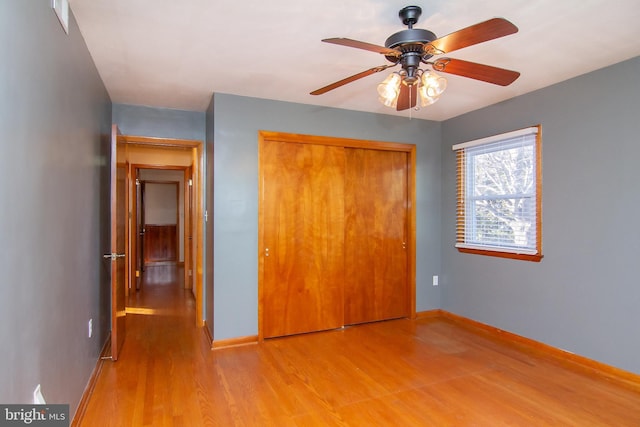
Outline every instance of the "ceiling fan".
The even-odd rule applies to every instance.
[[[512,34],[519,30],[515,25],[503,18],[494,18],[468,27],[439,38],[431,31],[414,28],[423,10],[418,6],[407,6],[399,11],[399,17],[408,28],[393,34],[385,40],[385,47],[347,38],[331,38],[321,40],[324,42],[371,51],[382,54],[391,63],[371,68],[313,91],[310,95],[320,95],[362,78],[385,70],[400,65],[401,69],[388,76],[378,87],[381,102],[385,105],[395,108],[399,111],[416,107],[419,95],[422,106],[430,105],[437,100],[446,87],[446,79],[438,75],[434,71],[457,75],[503,86],[511,84],[520,76],[519,72],[457,59],[443,57],[431,61],[432,57]],[[420,64],[428,64],[432,69],[421,69]]]

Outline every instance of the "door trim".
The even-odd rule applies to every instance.
[[[416,166],[416,146],[412,144],[320,136],[287,133],[268,131],[258,131],[258,174],[259,178],[258,189],[258,313],[258,338],[260,342],[264,341],[263,329],[264,303],[263,289],[264,269],[264,209],[263,205],[265,169],[263,163],[264,156],[263,152],[265,144],[271,141],[276,142],[323,145],[378,150],[407,152],[408,158],[407,192],[408,196],[407,235],[407,268],[409,315],[411,319],[416,319]]]

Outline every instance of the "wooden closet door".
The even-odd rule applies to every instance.
[[[263,190],[264,252],[263,256],[262,329],[264,338],[343,327],[344,240],[344,147],[289,143],[269,141],[263,146]]]
[[[408,158],[405,152],[358,149],[346,149],[345,211],[345,325],[409,316],[408,266],[407,259],[408,175]]]

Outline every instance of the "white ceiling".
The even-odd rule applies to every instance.
[[[402,7],[415,4],[422,7],[423,14],[415,28],[429,29],[439,37],[493,17],[504,17],[520,28],[518,33],[453,52],[445,56],[520,71],[521,77],[509,87],[503,87],[447,74],[448,88],[436,104],[410,113],[414,118],[443,120],[640,55],[640,0],[428,0],[259,0],[70,0],[71,8],[97,67],[113,102],[188,110],[205,111],[214,92],[371,112],[407,116],[409,111],[399,112],[381,105],[377,99],[376,85],[389,73],[375,74],[322,95],[312,97],[309,92],[340,79],[388,62],[381,54],[320,42],[326,37],[345,37],[380,45],[393,33],[405,29],[397,14]]]

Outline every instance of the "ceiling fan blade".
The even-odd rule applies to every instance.
[[[400,92],[398,96],[396,110],[400,111],[415,107],[417,100],[417,84],[409,86],[410,85],[400,84]]]
[[[355,40],[347,38],[329,38],[327,39],[323,39],[322,42],[330,43],[339,45],[361,49],[383,54],[386,56],[393,56],[397,57],[401,55],[400,51],[369,43]]]
[[[512,34],[518,32],[518,28],[509,21],[503,18],[495,18],[470,26],[437,39],[427,44],[424,48],[426,53],[433,55],[446,53],[491,40]]]
[[[433,69],[436,71],[448,73],[470,78],[502,86],[507,86],[514,82],[520,75],[519,72],[467,61],[449,58],[441,58],[432,63]]]
[[[388,68],[397,65],[395,64],[389,64],[391,65],[386,65],[375,67],[351,76],[328,85],[309,93],[312,95],[320,95],[337,88],[357,80],[375,73],[380,72]]]

